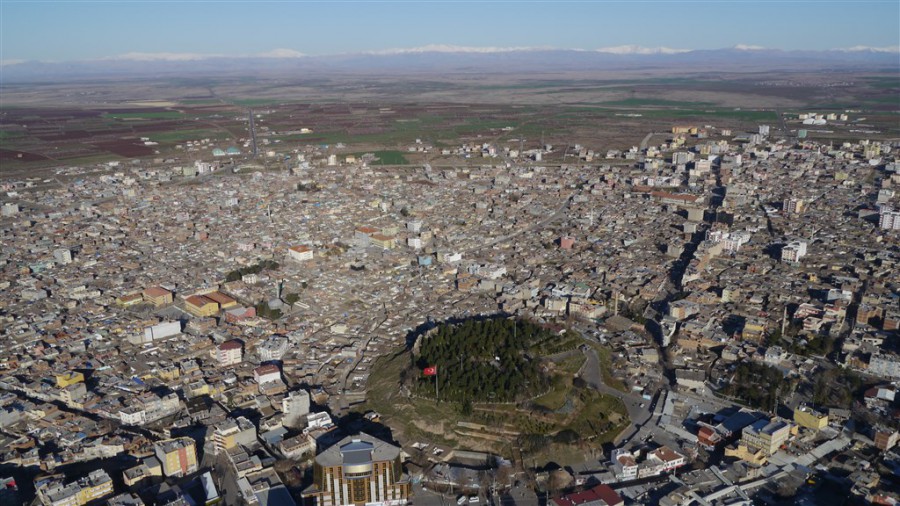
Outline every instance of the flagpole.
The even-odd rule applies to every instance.
[[[439,367],[435,366],[435,381],[436,395],[436,399],[439,403],[439,387],[438,372],[438,368]]]

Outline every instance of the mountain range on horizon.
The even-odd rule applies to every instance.
[[[897,71],[900,67],[900,47],[877,48],[862,46],[830,50],[782,50],[740,44],[729,48],[692,50],[663,47],[651,48],[633,45],[614,46],[590,50],[531,47],[478,47],[435,45],[401,49],[378,50],[361,53],[325,55],[307,55],[291,49],[277,49],[263,53],[237,56],[187,53],[129,53],[101,59],[64,62],[4,61],[0,73],[0,83],[59,81],[100,78],[157,77],[258,74],[277,75],[300,71],[310,74],[347,73],[377,74],[381,72],[423,74],[447,72],[466,73],[558,72],[616,70],[709,70],[728,71],[767,70],[808,71],[822,69],[837,71],[868,70]]]

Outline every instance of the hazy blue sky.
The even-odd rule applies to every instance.
[[[872,1],[657,1],[485,2],[373,1],[357,2],[255,1],[84,1],[0,0],[0,59],[61,61],[110,57],[130,53],[178,53],[250,55],[283,48],[314,55],[414,47],[432,44],[505,47],[517,46],[591,49],[623,45],[688,49],[728,47],[741,44],[787,49],[826,49],[858,46],[886,47],[900,45],[900,0]]]

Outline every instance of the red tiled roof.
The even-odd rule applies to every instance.
[[[216,291],[215,292],[211,292],[204,295],[207,298],[221,305],[237,302],[234,299],[220,292]]]
[[[674,194],[669,192],[659,191],[651,192],[651,196],[655,198],[664,199],[670,199],[679,200],[685,202],[696,202],[699,197],[695,195],[683,194]]]
[[[185,300],[187,303],[196,307],[202,307],[208,304],[216,304],[216,302],[208,297],[203,295],[193,295],[186,298]]]
[[[666,446],[662,446],[653,452],[652,453],[656,455],[661,460],[665,462],[670,462],[684,458],[682,456]]]
[[[156,286],[150,287],[144,290],[143,294],[149,297],[158,297],[165,296],[171,294],[171,292],[161,287]]]
[[[273,364],[265,364],[254,369],[254,373],[258,375],[268,374],[271,373],[280,372],[279,368]]]
[[[564,496],[552,500],[552,502],[558,506],[576,506],[597,501],[602,501],[609,506],[618,506],[624,503],[622,499],[609,485],[601,484],[591,489],[585,491]]]

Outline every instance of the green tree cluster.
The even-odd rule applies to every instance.
[[[861,391],[865,386],[861,377],[852,371],[839,368],[835,368],[819,373],[813,385],[812,401],[817,405],[825,407],[851,408],[855,394]]]
[[[568,333],[562,337],[548,329],[524,320],[494,319],[482,321],[469,320],[456,324],[442,324],[428,337],[424,338],[414,368],[418,370],[413,387],[418,395],[435,396],[434,382],[438,380],[441,400],[460,402],[503,402],[520,400],[537,394],[547,389],[550,382],[548,375],[543,373],[538,359],[542,353],[556,350],[555,342],[563,341],[570,350],[574,340],[578,339],[576,334]],[[438,366],[438,378],[421,376],[421,370],[428,366]]]
[[[278,319],[282,317],[282,311],[279,309],[270,307],[267,301],[264,300],[255,305],[256,312],[258,317],[274,320]]]
[[[775,411],[778,396],[786,396],[790,387],[790,382],[786,380],[782,372],[775,368],[764,364],[753,362],[746,362],[738,365],[733,378],[729,385],[724,390],[725,394],[738,399],[752,407],[769,411]]]
[[[781,346],[792,353],[805,356],[824,356],[830,354],[834,349],[835,339],[829,335],[823,335],[819,336],[811,335],[801,335],[802,325],[801,321],[793,321],[787,327],[786,332],[782,335],[781,329],[775,329],[767,336],[766,341],[767,346]]]
[[[256,264],[231,271],[226,275],[226,282],[231,282],[240,280],[244,275],[251,274],[256,274],[266,270],[277,270],[280,266],[277,262],[270,260],[261,260]]]

